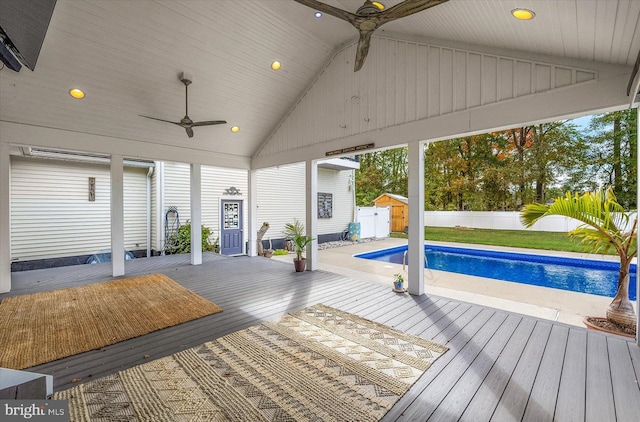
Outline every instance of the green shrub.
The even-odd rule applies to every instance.
[[[288,255],[288,251],[283,249],[278,249],[273,252],[273,255]]]
[[[166,253],[171,254],[179,254],[190,253],[191,233],[191,225],[188,220],[187,223],[179,227],[177,233],[168,239],[167,244]],[[216,239],[212,244],[209,239],[211,235],[211,229],[202,225],[202,251],[219,252],[219,239]]]

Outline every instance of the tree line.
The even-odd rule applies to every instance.
[[[619,202],[627,209],[635,209],[637,205],[637,110],[630,109],[593,116],[588,126],[580,127],[570,120],[539,124],[490,133],[429,143],[425,147],[425,210],[518,210],[529,203],[544,203],[568,192],[584,192],[611,186]],[[364,154],[360,156],[360,169],[356,171],[356,201],[358,206],[371,206],[378,196],[386,192],[407,196],[408,182],[407,147]]]

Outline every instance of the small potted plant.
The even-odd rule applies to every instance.
[[[404,278],[402,274],[398,273],[397,272],[394,276],[393,291],[398,292],[402,292],[402,293],[406,292],[406,288],[404,288]]]
[[[304,256],[307,246],[315,239],[306,235],[304,224],[295,218],[294,223],[286,223],[284,233],[286,238],[292,241],[294,250],[296,254],[294,261],[294,267],[296,272],[301,272],[305,271],[306,265],[306,260]]]

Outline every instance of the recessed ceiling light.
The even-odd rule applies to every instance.
[[[381,2],[375,1],[374,1],[371,3],[379,9],[382,10],[384,10],[385,6]]]
[[[84,98],[85,94],[81,89],[74,88],[69,90],[69,93],[73,98],[80,99]]]
[[[278,61],[273,61],[271,65],[271,68],[274,70],[279,70],[281,67],[281,63]]]
[[[514,17],[520,20],[530,20],[534,18],[536,14],[532,11],[527,9],[515,9],[511,11],[511,13]]]
[[[317,10],[314,14],[314,17],[317,18],[321,18],[323,16],[322,12],[318,11]]]
[[[240,132],[238,131],[240,130],[239,126],[235,125],[236,126],[232,126],[230,130],[234,133]]]

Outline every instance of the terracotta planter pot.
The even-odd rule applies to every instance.
[[[303,258],[299,260],[295,258],[294,259],[294,263],[295,271],[298,272],[304,272],[306,267],[306,260],[307,259]]]
[[[616,331],[609,330],[605,328],[595,325],[588,321],[588,318],[590,318],[602,321],[606,321],[606,318],[592,317],[584,317],[583,322],[587,328],[599,331],[623,336],[631,338],[635,338],[635,336],[633,335],[628,334]]]

